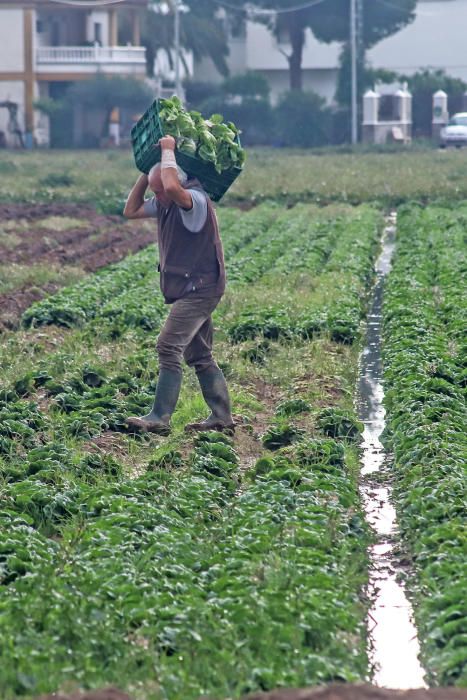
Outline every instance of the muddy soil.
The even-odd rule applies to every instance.
[[[70,204],[45,203],[32,205],[22,204],[0,204],[0,221],[19,220],[24,219],[28,221],[32,221],[53,216],[64,216],[76,218],[85,218],[97,213],[93,209],[84,205],[68,203]]]
[[[424,689],[403,691],[381,689],[368,685],[336,685],[320,688],[280,690],[264,693],[255,694],[246,696],[243,700],[467,700],[467,690],[451,688]],[[91,691],[85,693],[63,694],[54,694],[43,696],[35,700],[132,700],[130,696],[116,689],[111,688],[103,690]]]
[[[8,227],[3,235],[8,239],[8,231],[12,234],[12,244],[7,239],[0,243],[0,260],[2,265],[15,264],[24,265],[33,264],[50,265],[56,268],[69,265],[91,273],[100,268],[119,261],[129,254],[134,253],[155,242],[155,222],[128,221],[118,216],[103,216],[90,209],[75,205],[46,204],[42,205],[0,205],[0,228],[2,222],[8,222]],[[41,286],[28,284],[7,292],[0,294],[0,328],[16,328],[20,317],[24,310],[34,302],[56,291],[62,285],[49,283]],[[44,221],[52,217],[65,217],[79,220],[80,225],[62,230],[44,225]]]
[[[50,283],[39,287],[24,286],[18,289],[12,290],[6,293],[0,294],[0,331],[6,329],[14,329],[18,327],[20,317],[24,311],[36,301],[38,301],[48,295],[53,293],[59,289],[59,285]]]

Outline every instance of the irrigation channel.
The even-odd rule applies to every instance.
[[[426,688],[423,678],[424,672],[418,660],[419,646],[416,630],[412,621],[412,608],[398,579],[397,563],[394,553],[394,541],[396,534],[396,516],[391,501],[391,488],[378,482],[378,475],[385,463],[386,455],[380,439],[385,425],[385,411],[383,405],[383,397],[381,349],[382,309],[385,278],[391,267],[391,261],[395,246],[396,226],[396,212],[388,216],[382,239],[382,249],[376,264],[376,281],[373,292],[364,348],[360,360],[360,370],[357,391],[357,410],[364,427],[362,450],[362,478],[360,488],[368,521],[376,533],[378,539],[370,552],[370,590],[375,601],[369,613],[368,626],[370,634],[372,660],[375,670],[374,682],[381,687],[397,689]]]

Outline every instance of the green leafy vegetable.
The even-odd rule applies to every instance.
[[[195,111],[189,112],[185,111],[179,98],[175,96],[169,99],[161,99],[159,115],[164,133],[176,137],[178,149],[182,152],[193,156],[197,155],[202,160],[212,163],[219,174],[234,167],[242,167],[245,160],[245,152],[238,142],[239,131],[232,122],[223,123],[223,116],[219,114],[213,114],[208,120],[204,119],[200,113]]]

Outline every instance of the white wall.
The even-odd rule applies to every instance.
[[[272,102],[276,102],[280,94],[289,90],[289,69],[287,60],[280,50],[288,51],[289,47],[283,44],[279,47],[274,37],[265,26],[254,22],[247,22],[245,38],[232,40],[230,44],[231,51],[228,61],[231,76],[249,70],[261,72],[270,82]],[[322,96],[329,102],[333,101],[336,85],[339,45],[335,43],[330,45],[322,44],[315,39],[311,32],[306,32],[306,43],[303,56],[303,81],[305,90],[313,90]],[[206,58],[194,65],[194,80],[218,82],[222,80],[211,60]]]
[[[286,44],[278,44],[276,39],[266,26],[253,22],[247,22],[246,37],[247,51],[246,62],[249,70],[288,70],[288,61],[281,51],[290,52],[290,46]],[[306,30],[306,34],[302,65],[303,69],[327,69],[334,68],[338,65],[339,47],[338,43],[326,44],[318,42],[310,30]]]
[[[388,69],[401,72],[414,72],[424,67],[441,68],[451,75],[467,79],[467,52],[466,47],[467,25],[467,0],[418,0],[415,21],[397,33],[380,42],[368,52],[368,58],[374,67]],[[251,70],[278,70],[287,68],[287,61],[278,48],[289,51],[288,45],[278,45],[276,40],[267,27],[258,23],[248,22],[246,35],[247,53],[246,63]],[[340,46],[338,43],[326,44],[318,42],[308,29],[306,35],[306,43],[303,55],[303,68],[312,70],[333,69],[338,66]]]
[[[302,76],[303,82],[303,89],[306,91],[312,91],[318,94],[325,99],[328,103],[332,103],[334,99],[337,76],[337,69],[309,70],[305,69]],[[261,70],[260,72],[267,78],[271,88],[271,103],[276,104],[281,94],[290,90],[289,74],[288,70],[279,70],[273,71]]]
[[[242,38],[233,38],[229,43],[230,52],[228,60],[229,68],[232,75],[243,73],[248,69],[247,58],[247,49],[245,40]]]
[[[23,10],[13,9],[0,9],[0,72],[15,71],[24,71],[24,39]]]
[[[217,83],[222,83],[223,77],[217,70],[211,59],[206,57],[202,59],[194,62],[193,80],[197,81]],[[230,74],[235,74],[232,70]]]
[[[368,52],[368,58],[373,66],[410,74],[423,68],[444,69],[449,75],[467,80],[467,52],[466,47],[467,25],[467,2],[463,0],[419,0],[417,7],[417,15],[415,21],[396,34],[382,41]]]
[[[418,0],[415,21],[397,33],[379,43],[367,53],[369,62],[376,68],[384,68],[398,72],[410,74],[424,68],[443,69],[450,75],[467,80],[467,0]],[[236,40],[233,53],[229,61],[232,73],[241,72],[248,69],[261,71],[270,78],[273,95],[276,96],[288,87],[288,66],[286,58],[279,49],[289,51],[288,45],[278,46],[277,41],[267,27],[258,23],[248,22],[244,42]],[[308,29],[306,36],[306,44],[303,56],[304,81],[306,87],[311,87],[331,102],[335,91],[340,45],[335,43],[329,45],[318,42]],[[195,68],[195,80],[221,80],[211,62],[204,60]],[[308,69],[314,73],[313,78],[305,76]]]

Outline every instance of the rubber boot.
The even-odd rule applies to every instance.
[[[159,374],[154,403],[153,407],[150,413],[142,417],[129,417],[126,422],[129,426],[137,428],[146,432],[156,433],[167,436],[170,432],[170,418],[175,409],[178,399],[181,387],[182,379],[182,373],[177,372],[167,369],[161,368]]]
[[[234,433],[235,427],[231,413],[230,401],[227,384],[223,374],[219,367],[215,366],[205,370],[197,375],[204,399],[211,410],[211,414],[206,420],[196,423],[188,424],[184,429],[188,431],[203,431],[216,430]]]

